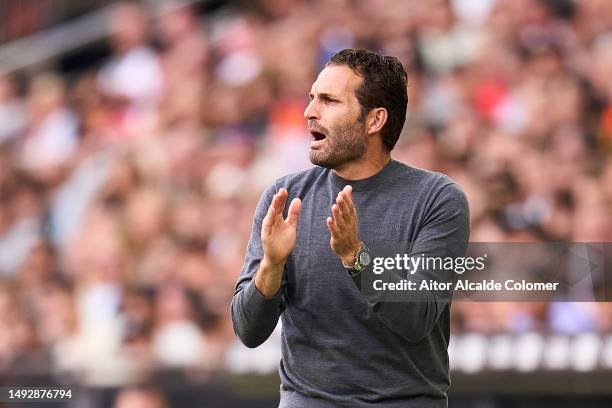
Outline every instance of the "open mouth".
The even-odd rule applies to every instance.
[[[321,141],[325,139],[326,137],[324,134],[316,131],[311,131],[312,139],[312,141]]]

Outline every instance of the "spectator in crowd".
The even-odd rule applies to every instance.
[[[150,387],[130,387],[120,391],[113,406],[115,408],[166,408],[167,405],[163,396],[162,393],[155,389]]]

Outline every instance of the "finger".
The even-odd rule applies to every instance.
[[[262,234],[265,235],[270,235],[271,231],[271,225],[270,218],[271,217],[267,216],[263,219],[262,226]]]
[[[338,221],[342,219],[339,215],[334,218],[333,216],[328,218],[330,218],[332,222],[330,227],[330,231],[335,238],[339,238],[342,234],[342,232],[346,227],[344,221]]]
[[[281,214],[285,207],[287,196],[288,198],[288,193],[286,189],[282,188],[278,190],[277,197],[277,202],[275,207],[277,214]]]
[[[344,187],[342,191],[346,193],[352,201],[352,186],[348,185]]]
[[[278,192],[274,194],[270,203],[267,214],[273,214],[277,212],[276,207],[277,209],[278,201]]]
[[[329,230],[333,238],[334,237],[338,237],[339,235],[339,231],[337,226],[332,217],[328,217],[326,220],[326,223]]]
[[[275,193],[269,206],[266,214],[262,222],[262,232],[266,233],[266,234],[270,233],[274,220],[274,218],[277,214],[276,208],[278,200],[278,193]]]
[[[333,219],[331,217],[327,217],[326,220],[326,226],[327,226],[329,231],[332,236],[334,235],[334,233],[332,229]]]
[[[346,186],[345,186],[342,192],[344,197],[345,197],[348,205],[351,209],[356,215],[356,211],[354,205],[352,194],[352,186],[348,185]]]
[[[264,218],[262,222],[262,234],[269,235],[271,232],[273,222],[274,214],[272,205],[268,208],[268,212]]]
[[[269,218],[275,215],[277,211],[276,210],[278,199],[278,193],[275,193],[273,196],[267,212],[265,218]]]
[[[333,206],[332,204],[332,214],[334,222],[340,227],[344,226],[345,222],[343,218],[338,205],[334,204]]]
[[[345,222],[349,223],[350,222],[352,217],[353,217],[353,212],[351,208],[349,207],[346,195],[341,192],[338,197],[336,201],[340,209],[340,212]]]
[[[301,210],[301,200],[298,198],[294,198],[291,202],[289,207],[288,214],[286,221],[286,223],[292,226],[295,226],[299,217]]]

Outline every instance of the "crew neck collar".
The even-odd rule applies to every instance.
[[[383,179],[393,172],[397,165],[399,163],[392,159],[378,172],[368,178],[356,180],[348,180],[339,176],[332,170],[330,170],[330,177],[332,185],[339,190],[343,189],[347,185],[351,185],[353,191],[360,191],[367,190],[378,184]]]

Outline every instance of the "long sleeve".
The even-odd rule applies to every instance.
[[[275,191],[274,186],[264,192],[258,204],[254,217],[252,230],[246,253],[244,264],[237,283],[231,306],[231,312],[234,332],[247,347],[256,347],[263,343],[273,332],[283,308],[282,296],[283,286],[273,298],[265,298],[255,286],[254,277],[259,267],[260,262],[263,257],[263,249],[261,241],[261,226]]]
[[[373,280],[398,283],[404,278],[397,275],[392,271],[385,271],[378,276],[369,269],[353,278],[355,283],[366,295],[371,306],[383,323],[389,328],[408,340],[414,342],[420,341],[430,333],[452,300],[452,289],[446,291],[432,290],[418,290],[399,293],[387,291],[372,291]],[[409,253],[410,257],[425,257],[455,258],[464,256],[469,238],[469,209],[464,193],[455,183],[446,178],[447,181],[440,189],[424,218],[424,222]],[[421,268],[408,277],[419,287],[421,281],[454,282],[456,277],[454,271],[441,268]]]

